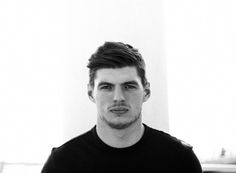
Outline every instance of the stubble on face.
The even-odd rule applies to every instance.
[[[104,117],[106,116],[99,115],[99,116],[104,123],[105,121],[105,125],[106,123],[110,128],[118,130],[122,130],[127,128],[129,127],[140,119],[141,113],[137,113],[139,114],[137,115],[131,120],[127,122],[120,122],[116,123],[108,120]]]

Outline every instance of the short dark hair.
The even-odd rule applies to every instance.
[[[137,49],[133,48],[131,45],[122,43],[123,42],[105,42],[104,45],[100,46],[95,53],[90,56],[89,62],[87,66],[89,69],[89,84],[94,87],[94,80],[96,75],[96,71],[103,68],[120,68],[128,66],[135,67],[136,67],[137,71],[138,74],[141,79],[142,85],[146,87],[147,81],[145,73],[145,63],[143,59],[141,54],[139,53]]]

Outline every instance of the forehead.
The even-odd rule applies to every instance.
[[[121,68],[105,68],[97,70],[95,80],[94,79],[95,85],[101,82],[107,82],[115,84],[119,84],[130,81],[135,81],[141,85],[141,80],[137,72],[137,71],[136,67],[125,67]]]

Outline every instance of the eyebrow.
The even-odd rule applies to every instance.
[[[121,84],[122,85],[134,85],[138,86],[139,84],[135,81],[128,81]],[[115,85],[113,84],[108,82],[102,81],[98,84],[98,88],[99,87],[103,85]]]
[[[135,81],[130,81],[122,83],[122,85],[134,85],[138,86],[138,83]]]
[[[98,87],[104,85],[114,85],[114,84],[107,82],[103,82],[103,81],[99,83],[98,86]]]

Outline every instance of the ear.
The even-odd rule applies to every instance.
[[[87,86],[88,94],[88,96],[91,101],[95,103],[95,100],[93,94],[93,88],[89,83]]]
[[[146,102],[149,98],[151,93],[150,88],[150,84],[148,81],[144,88],[144,93],[143,102]]]

